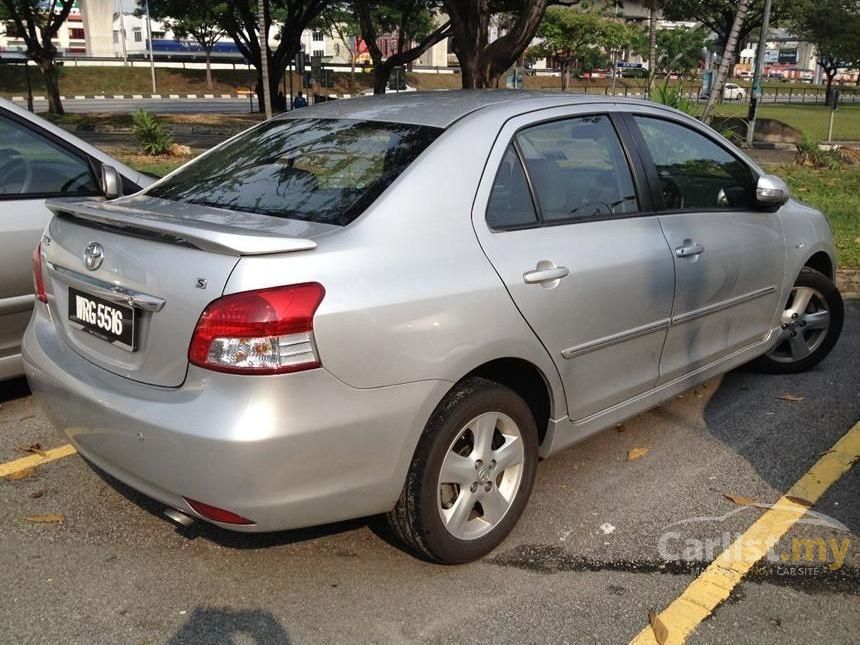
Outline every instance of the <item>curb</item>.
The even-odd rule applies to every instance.
[[[843,297],[853,299],[860,298],[860,269],[853,269],[838,269],[836,273],[836,285]]]

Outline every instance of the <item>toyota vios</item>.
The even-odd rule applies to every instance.
[[[439,562],[463,562],[482,556],[499,544],[519,518],[531,491],[539,456],[543,458],[722,372],[753,360],[763,370],[786,373],[810,368],[828,354],[840,333],[844,307],[834,284],[834,247],[823,215],[789,197],[786,186],[698,121],[657,104],[600,97],[499,92],[410,93],[333,102],[270,120],[226,142],[137,195],[106,202],[58,203],[35,257],[36,307],[22,347],[28,380],[49,416],[85,458],[114,477],[165,504],[174,518],[196,518],[241,531],[273,531],[385,513],[396,535],[415,553]]]

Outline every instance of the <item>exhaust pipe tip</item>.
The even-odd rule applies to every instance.
[[[164,515],[172,521],[182,527],[186,528],[190,527],[195,523],[195,519],[176,509],[172,508],[166,508],[164,511]]]

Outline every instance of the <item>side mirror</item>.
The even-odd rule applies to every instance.
[[[101,178],[100,185],[102,192],[107,199],[114,199],[123,195],[122,182],[122,178],[118,171],[112,166],[103,164],[101,170]]]
[[[776,176],[767,174],[759,177],[756,187],[756,202],[762,205],[782,205],[789,199],[790,193],[788,187],[783,180]]]

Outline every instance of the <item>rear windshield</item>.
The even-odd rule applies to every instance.
[[[165,199],[294,219],[340,225],[348,224],[364,211],[443,130],[433,127],[342,119],[287,119],[270,121],[251,130],[229,143],[201,157],[148,190],[147,194]]]

